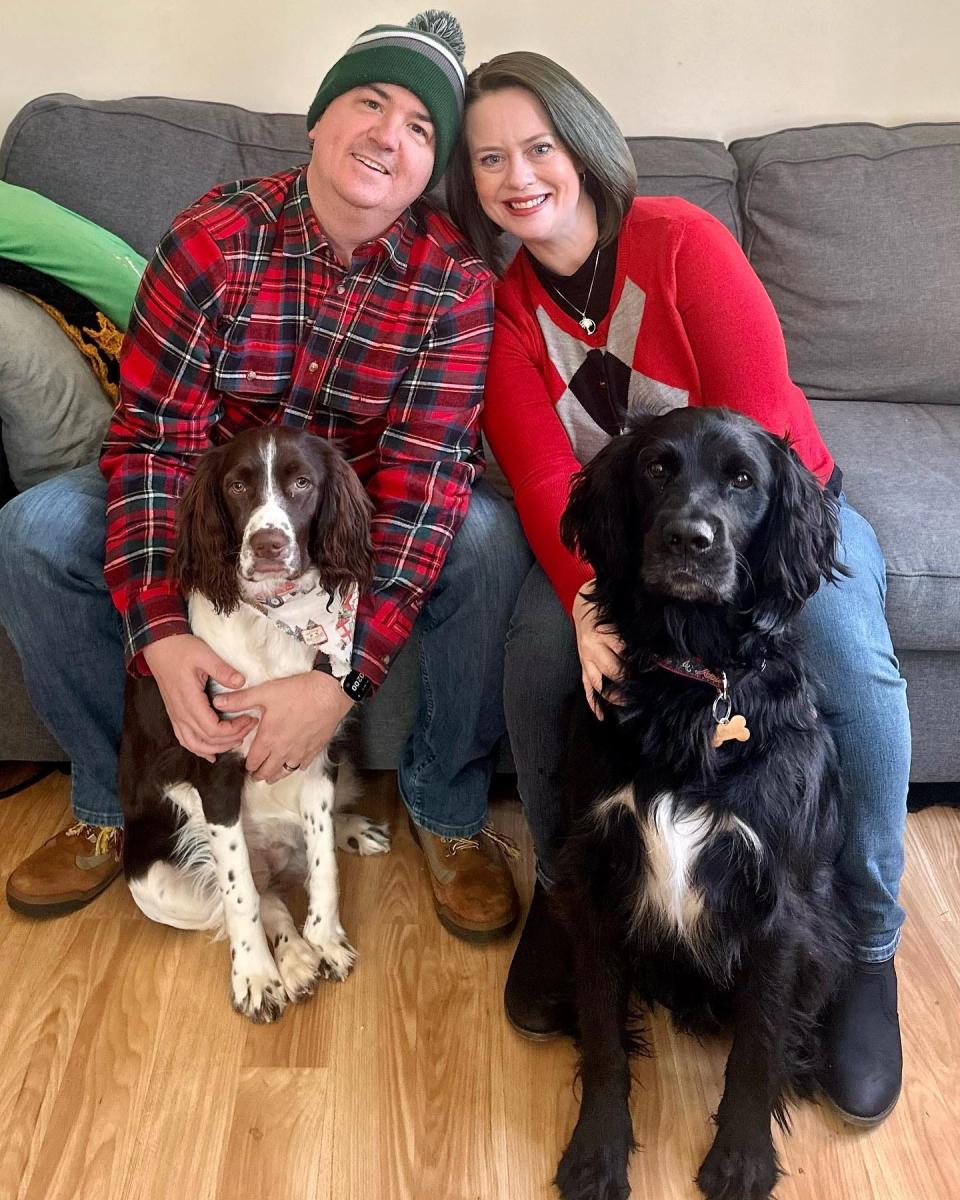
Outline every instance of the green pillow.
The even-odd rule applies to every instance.
[[[32,267],[62,282],[89,300],[119,328],[125,331],[146,260],[117,236],[35,192],[0,181],[0,256]]]

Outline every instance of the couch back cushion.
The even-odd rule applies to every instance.
[[[637,194],[653,196],[676,195],[694,203],[714,215],[740,240],[741,232],[738,207],[736,162],[722,143],[709,140],[660,136],[626,138],[637,169]]]
[[[775,303],[786,337],[792,377],[809,396],[817,398],[960,403],[960,150],[960,124],[919,124],[890,129],[864,123],[796,129],[732,143],[730,149],[738,165],[744,249]]]
[[[217,182],[267,175],[308,159],[310,150],[303,115],[254,113],[228,104],[149,97],[105,102],[84,100],[72,95],[56,94],[33,99],[14,118],[0,146],[0,179],[38,192],[118,235],[148,258],[175,215]]]

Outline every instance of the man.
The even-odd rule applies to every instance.
[[[379,687],[420,612],[421,695],[417,721],[401,763],[400,784],[427,857],[438,912],[451,931],[478,941],[508,933],[519,915],[516,893],[498,844],[482,833],[493,750],[502,730],[500,703],[504,630],[529,559],[513,513],[478,477],[478,417],[492,325],[492,277],[457,231],[418,197],[441,176],[458,133],[463,104],[462,34],[452,16],[431,12],[403,27],[379,26],[364,33],[326,75],[308,114],[310,164],[264,179],[217,187],[177,217],[145,272],[124,345],[119,403],[105,441],[99,469],[83,468],[19,496],[0,513],[0,616],[18,650],[32,701],[72,760],[75,824],[51,839],[13,872],[6,887],[9,904],[26,915],[53,915],[86,905],[117,876],[121,841],[115,775],[126,664],[130,672],[154,674],[179,741],[207,759],[234,748],[258,725],[245,765],[256,778],[271,781],[320,752],[346,711]],[[206,695],[208,677],[236,689],[244,679],[188,631],[183,600],[167,575],[177,503],[199,452],[251,425],[273,421],[338,439],[374,500],[375,584],[359,605],[352,671],[342,684],[319,670],[246,689],[240,701],[262,715],[222,723]]]

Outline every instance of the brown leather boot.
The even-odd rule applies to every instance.
[[[519,898],[503,850],[515,857],[519,854],[509,840],[488,827],[472,838],[444,838],[416,826],[411,819],[410,826],[414,839],[423,850],[433,894],[435,910],[442,925],[455,936],[476,943],[483,943],[507,936],[515,928],[520,912]]]
[[[6,892],[8,904],[15,911],[28,917],[48,917],[66,914],[82,907],[99,895],[121,872],[122,828],[103,827],[77,822],[50,839],[16,868],[7,879]]]

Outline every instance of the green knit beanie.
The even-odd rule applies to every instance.
[[[404,87],[418,97],[430,114],[434,127],[435,149],[434,170],[427,187],[432,188],[441,177],[457,139],[464,106],[465,76],[462,64],[465,46],[460,23],[448,12],[431,9],[413,18],[407,26],[379,25],[361,34],[347,51],[330,69],[324,78],[307,115],[307,130],[311,129],[332,100],[352,88],[374,83],[386,83]]]

